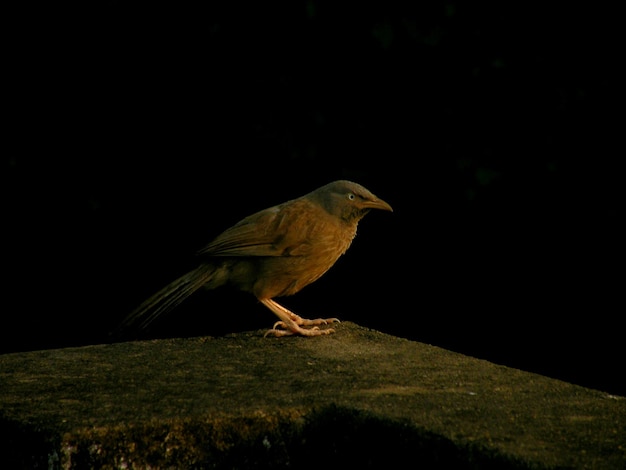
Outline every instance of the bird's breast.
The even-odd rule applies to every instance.
[[[291,246],[286,245],[283,252],[283,256],[267,257],[258,260],[258,278],[253,288],[253,293],[259,298],[270,298],[291,295],[318,279],[335,264],[338,259],[349,247],[356,233],[356,225],[350,226],[335,224],[331,226],[320,224],[309,227],[308,233],[297,243]]]

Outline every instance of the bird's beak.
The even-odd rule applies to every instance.
[[[388,211],[393,212],[392,208],[388,203],[381,199],[377,198],[372,198],[374,199],[368,200],[363,202],[363,207],[369,209],[376,209]]]

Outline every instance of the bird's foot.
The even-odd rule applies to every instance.
[[[307,319],[303,318],[292,312],[289,313],[291,320],[300,326],[315,326],[326,325],[332,323],[338,323],[341,321],[337,318],[330,318],[324,319],[320,318],[316,319]],[[284,328],[285,322],[279,321],[274,325],[275,329],[280,323]]]
[[[321,325],[327,325],[331,323],[340,322],[338,318],[332,318],[324,319],[320,318],[316,319],[305,319],[294,313],[270,299],[265,299],[260,301],[276,314],[281,320],[277,321],[270,330],[267,331],[264,336],[266,337],[270,335],[278,337],[291,335],[314,336],[319,336],[333,333],[335,330],[331,328],[321,329],[318,327]]]
[[[274,327],[266,332],[263,337],[272,336],[278,337],[295,335],[310,336],[316,336],[327,335],[335,332],[333,328],[321,329],[316,326],[312,328],[303,328],[296,326],[296,328],[291,328],[286,325],[274,325]],[[279,328],[284,326],[285,329]],[[282,323],[281,321],[276,323]]]

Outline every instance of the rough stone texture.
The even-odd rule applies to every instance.
[[[611,469],[626,468],[626,399],[619,397],[362,328],[352,323],[341,323],[335,335],[313,338],[263,338],[261,330],[219,337],[145,341],[0,355],[0,468],[315,468],[330,464],[370,468],[572,468]]]

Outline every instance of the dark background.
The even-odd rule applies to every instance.
[[[511,2],[392,2],[353,2],[294,1],[235,6],[232,2],[105,2],[59,11],[56,4],[47,11],[25,8],[10,12],[8,52],[3,73],[6,146],[1,162],[4,291],[0,335],[0,353],[108,342],[107,332],[142,300],[195,264],[194,253],[215,235],[252,212],[301,195],[336,178],[360,182],[394,207],[394,213],[368,214],[350,251],[319,281],[283,303],[305,317],[334,316],[397,335],[614,393],[626,394],[623,370],[624,266],[623,193],[623,106],[617,103],[624,85],[615,72],[621,65],[617,14],[598,5],[532,6]],[[276,318],[252,297],[225,289],[197,295],[157,324],[148,337],[214,335],[272,326]]]

